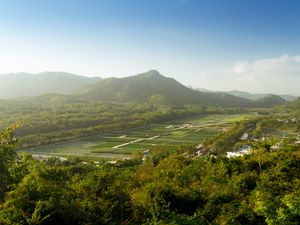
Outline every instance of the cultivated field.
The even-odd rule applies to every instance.
[[[214,135],[222,131],[228,127],[234,122],[245,118],[248,115],[203,115],[201,116],[194,117],[156,124],[151,124],[151,126],[120,131],[112,133],[76,139],[60,143],[32,148],[27,150],[37,157],[40,156],[49,156],[66,157],[70,156],[96,158],[109,159],[119,159],[130,158],[133,154],[145,151],[156,146],[162,146],[167,149],[174,150],[182,145],[198,145],[205,139]]]

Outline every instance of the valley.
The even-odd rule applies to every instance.
[[[297,199],[290,204],[298,205],[300,130],[300,99],[288,102],[276,95],[268,95],[254,100],[243,98],[226,93],[206,93],[188,88],[171,78],[164,77],[155,70],[129,77],[85,80],[83,82],[96,82],[78,89],[78,76],[72,76],[75,80],[67,93],[62,94],[60,89],[55,87],[56,93],[48,93],[36,96],[0,100],[0,224],[167,224],[265,224],[269,217],[276,218],[277,224],[293,224],[284,221],[298,221],[297,215],[290,209],[286,199]],[[286,218],[276,214],[281,208],[285,209]],[[264,211],[264,207],[258,208],[258,204],[270,206],[272,211]]]
[[[300,1],[290,0],[234,0],[230,1],[218,0],[43,0],[8,0],[0,3],[0,225],[300,225],[300,64]]]
[[[53,144],[22,149],[32,154],[34,157],[42,159],[48,156],[58,157],[62,157],[97,158],[104,160],[109,160],[128,159],[137,155],[141,155],[144,151],[157,148],[162,148],[174,151],[182,146],[187,145],[196,146],[202,143],[206,139],[226,130],[229,127],[235,122],[248,118],[251,114],[236,114],[230,115],[214,114],[210,115],[204,114],[183,119],[179,119],[167,122],[156,123],[138,128],[134,128],[100,135],[95,135],[88,137],[80,138]]]

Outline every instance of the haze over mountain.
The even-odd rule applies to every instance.
[[[233,90],[224,92],[238,97],[245,98],[251,100],[257,100],[261,98],[263,98],[274,95],[275,94],[269,93],[260,93],[262,94],[253,93],[237,90]],[[299,97],[292,95],[284,94],[280,94],[276,96],[279,96],[286,101],[293,101],[297,99]],[[195,88],[191,86],[190,87],[190,88],[203,92],[221,92],[219,91],[215,91],[204,88]]]
[[[61,72],[43,72],[38,74],[22,73],[12,73],[0,75],[0,99],[12,98],[22,96],[36,96],[49,93],[67,94],[71,94],[84,87],[85,86],[95,83],[101,80],[101,78],[95,77],[89,77],[81,76],[69,73]]]
[[[167,104],[198,104],[210,106],[225,107],[271,107],[278,104],[282,104],[286,101],[280,97],[275,95],[252,95],[246,92],[211,92],[206,89],[195,90],[185,86],[172,78],[165,77],[155,70],[150,71],[136,75],[123,78],[109,78],[103,79],[96,77],[91,78],[63,72],[45,72],[37,74],[21,73],[16,73],[0,75],[0,98],[13,98],[18,97],[19,100],[25,99],[20,97],[30,97],[43,95],[42,99],[53,103],[53,99],[58,102],[67,97],[61,95],[71,95],[70,98],[83,99],[90,101],[107,102],[122,102],[143,103],[149,101],[163,101]],[[26,98],[27,102],[32,100]],[[35,97],[32,101],[36,101]]]
[[[234,90],[226,92],[233,95],[239,97],[246,98],[251,100],[255,100],[266,97],[273,94],[259,94],[251,93],[237,90]],[[277,95],[279,96],[287,101],[292,101],[297,99],[297,97],[292,95]]]

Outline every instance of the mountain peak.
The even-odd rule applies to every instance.
[[[160,76],[160,77],[164,75],[160,74],[157,70],[150,70],[140,75],[151,76]]]

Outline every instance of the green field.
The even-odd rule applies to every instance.
[[[133,153],[142,152],[155,146],[162,146],[168,149],[173,150],[177,149],[179,146],[188,144],[197,145],[203,142],[207,138],[217,134],[230,126],[234,122],[243,119],[249,115],[204,115],[156,124],[151,124],[151,126],[120,131],[108,134],[97,135],[88,137],[80,138],[59,143],[32,148],[26,150],[35,156],[48,157],[46,156],[69,157],[71,156],[108,159],[119,159],[130,158]]]

